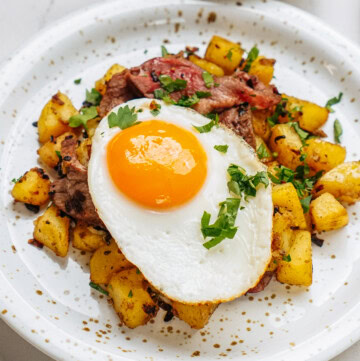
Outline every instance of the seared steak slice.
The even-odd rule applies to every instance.
[[[257,285],[247,291],[247,293],[257,293],[263,291],[270,282],[272,278],[273,274],[273,272],[268,271],[267,270],[259,281]]]
[[[105,228],[103,223],[98,216],[89,192],[87,177],[87,169],[77,160],[76,151],[77,140],[74,136],[69,136],[62,142],[61,149],[61,153],[63,161],[63,165],[66,171],[66,177],[56,180],[51,184],[50,193],[52,196],[52,200],[57,207],[70,216],[76,219],[80,219],[91,225]]]
[[[255,136],[252,123],[252,115],[250,107],[248,103],[244,103],[237,107],[231,108],[222,112],[219,116],[219,121],[226,126],[234,131],[238,135],[242,137],[252,148],[256,149]]]

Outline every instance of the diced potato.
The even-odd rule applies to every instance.
[[[106,245],[105,239],[106,235],[104,231],[93,229],[95,228],[88,226],[85,222],[78,221],[73,231],[72,243],[74,247],[80,250],[85,251],[89,251],[91,252],[96,250],[101,247]]]
[[[282,97],[288,99],[286,106],[286,110],[290,112],[295,121],[299,121],[299,126],[303,129],[310,132],[314,132],[318,129],[325,124],[328,118],[329,111],[325,107],[321,107],[311,102],[303,100],[283,94]],[[288,116],[287,116],[279,119],[279,120],[285,122],[291,121]]]
[[[71,116],[78,114],[78,112],[73,105],[71,101],[64,93],[58,92],[51,99],[45,106],[42,111],[40,117],[38,121],[38,127],[39,139],[40,143],[44,143],[51,139],[51,136],[55,138],[62,134],[66,132],[71,131],[71,129],[68,125],[68,121]]]
[[[91,119],[87,122],[87,129],[88,127],[87,133],[89,138],[92,138],[94,136],[96,129],[98,126],[101,120],[100,116],[95,118]]]
[[[90,138],[85,138],[87,139],[82,140],[79,146],[77,147],[76,152],[77,157],[80,163],[86,167],[88,166],[89,158],[90,160],[91,146],[92,142]]]
[[[310,212],[313,223],[316,231],[320,232],[333,230],[341,228],[347,225],[349,221],[347,210],[338,202],[332,194],[328,193],[324,193],[310,203]]]
[[[141,273],[135,268],[131,268],[112,275],[108,288],[109,290],[109,294],[113,301],[115,311],[117,312],[122,322],[129,328],[135,328],[139,326],[144,325],[152,318],[155,317],[158,311],[158,306],[152,299],[147,291],[147,282]]]
[[[314,190],[315,197],[322,194],[327,192],[331,194],[340,201],[350,203],[350,204],[360,200],[360,161],[354,161],[352,162],[346,162],[339,165],[328,172],[319,179],[315,185]]]
[[[304,214],[307,226],[307,228],[306,229],[311,232],[313,231],[313,226],[311,217],[310,212],[308,212],[304,213]]]
[[[255,136],[256,146],[256,152],[261,162],[266,163],[268,163],[272,161],[273,159],[272,153],[267,146],[263,139],[258,136]]]
[[[275,60],[273,59],[268,59],[263,56],[258,56],[253,62],[249,71],[249,74],[257,76],[261,82],[262,82],[266,85],[269,85],[273,77]]]
[[[196,305],[184,304],[173,300],[172,305],[174,313],[177,317],[185,322],[192,328],[196,329],[200,329],[204,327],[208,322],[211,316],[219,304],[212,304],[214,303],[206,304],[202,304]]]
[[[307,146],[305,146],[303,152],[307,154],[306,161],[310,168],[314,172],[323,171],[327,172],[335,167],[340,164],[344,162],[346,155],[346,149],[340,145],[324,141],[316,138],[313,138],[306,141]]]
[[[103,95],[105,94],[106,90],[106,84],[112,77],[114,75],[118,73],[121,73],[126,68],[118,64],[115,64],[110,67],[102,78],[96,81],[95,85],[95,89],[100,93]]]
[[[103,247],[98,248],[92,256],[90,262],[90,277],[92,282],[99,284],[108,284],[113,274],[128,268],[134,267],[125,257],[121,252],[118,247],[115,241],[112,239],[109,245],[101,246]]]
[[[305,231],[299,230],[300,231],[295,231],[293,243],[289,251],[288,255],[278,262],[277,275],[277,280],[280,282],[292,285],[297,285],[310,286],[312,283],[312,254],[311,235],[309,231]]]
[[[57,153],[57,152],[61,152],[61,144],[62,142],[67,136],[72,135],[74,136],[74,133],[70,132],[66,132],[53,140],[48,141],[39,148],[37,152],[39,156],[41,161],[46,165],[51,168],[53,168],[57,165],[59,161],[59,157]]]
[[[274,161],[273,161],[269,163],[267,163],[267,171],[273,175],[276,176],[277,172],[277,170],[276,169],[280,167],[280,165],[276,160]]]
[[[292,183],[286,183],[282,184],[273,186],[272,193],[273,205],[279,209],[280,213],[287,211],[291,213],[293,217],[293,227],[298,227],[301,229],[307,229],[307,226],[302,207],[296,190]]]
[[[300,160],[302,144],[301,140],[294,128],[287,124],[276,124],[272,129],[271,136],[269,142],[269,146],[272,152],[276,152],[278,154],[277,161],[281,164],[293,170],[294,170],[303,163]]]
[[[253,110],[252,113],[252,121],[253,125],[254,133],[260,137],[266,142],[267,142],[270,137],[271,133],[271,129],[269,124],[267,120],[270,114],[267,110]]]
[[[223,76],[224,74],[224,72],[222,68],[217,65],[206,60],[196,55],[190,55],[189,58],[190,61],[201,68],[210,73],[216,76]]]
[[[61,257],[65,257],[67,254],[69,246],[69,231],[70,219],[61,213],[61,212],[53,203],[45,212],[45,213],[34,221],[35,228],[34,231],[34,238],[39,242],[53,251],[57,256]]]
[[[14,199],[21,202],[33,205],[41,206],[49,201],[50,181],[49,176],[45,174],[41,168],[34,167],[23,175],[15,184],[13,188],[11,193]]]
[[[241,61],[244,52],[241,48],[239,44],[230,41],[219,36],[214,35],[211,40],[208,46],[206,51],[205,58],[208,62],[214,63],[223,69],[226,74],[232,74],[239,65]]]

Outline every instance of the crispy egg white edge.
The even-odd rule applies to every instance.
[[[138,114],[138,121],[155,119],[162,120],[178,125],[192,132],[199,140],[207,153],[208,161],[208,172],[206,180],[201,190],[191,201],[179,208],[163,212],[158,212],[144,208],[128,199],[116,189],[109,175],[106,160],[106,145],[121,129],[117,127],[109,129],[107,116],[100,122],[92,141],[92,152],[88,172],[89,190],[98,213],[127,259],[139,268],[147,280],[157,289],[171,299],[186,303],[199,303],[228,301],[240,296],[257,283],[264,273],[271,258],[272,206],[271,186],[265,189],[262,185],[256,196],[241,204],[246,208],[239,211],[236,222],[238,230],[233,240],[226,239],[209,251],[201,245],[205,242],[200,231],[200,222],[204,209],[212,215],[211,223],[215,221],[219,208],[218,204],[230,196],[227,186],[228,177],[227,168],[232,162],[241,166],[250,174],[267,169],[258,159],[254,151],[245,141],[223,126],[213,129],[208,133],[199,133],[191,125],[202,126],[210,120],[191,109],[166,104],[160,101],[161,109],[159,116],[151,115],[149,107],[150,99],[136,99],[123,104],[111,110],[116,112],[118,108],[128,105],[137,109],[142,108],[143,112]],[[218,144],[229,144],[229,149],[226,155],[217,151],[212,147]]]

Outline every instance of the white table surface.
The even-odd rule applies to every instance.
[[[25,43],[39,30],[73,11],[97,2],[100,0],[0,0],[0,62],[6,58],[13,50]],[[345,36],[360,44],[360,0],[284,0],[286,2],[304,9],[321,18]],[[0,320],[0,361],[51,361],[51,359],[43,354],[25,341]],[[360,341],[350,348],[331,361],[360,361]]]

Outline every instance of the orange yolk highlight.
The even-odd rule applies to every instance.
[[[157,210],[163,210],[179,206],[187,202],[197,194],[204,183],[207,172],[207,159],[205,151],[196,136],[189,131],[170,123],[156,120],[149,120],[128,128],[120,132],[112,138],[107,147],[107,163],[110,175],[117,188],[129,198],[145,207]]]

